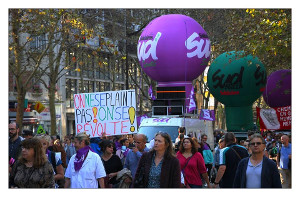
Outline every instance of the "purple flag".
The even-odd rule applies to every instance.
[[[190,102],[189,100],[188,113],[196,109],[196,105],[194,99],[194,90],[193,86],[192,86],[189,98]]]
[[[148,94],[151,99],[154,100],[156,99],[153,93],[152,86],[151,84],[148,90]]]
[[[214,110],[205,109],[201,109],[200,116],[200,120],[204,120],[213,121],[215,120],[215,115]]]

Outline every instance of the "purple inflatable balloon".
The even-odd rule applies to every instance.
[[[271,107],[282,107],[291,105],[291,70],[283,69],[284,70],[279,70],[272,73],[270,75],[267,80],[266,88],[264,92],[263,93],[263,97],[266,103]]]
[[[148,24],[140,36],[137,49],[139,62],[144,72],[154,80],[159,82],[178,81],[191,81],[198,77],[205,69],[210,58],[210,41],[205,31],[200,24],[190,17],[184,15],[174,14],[169,15],[164,15],[155,19]]]

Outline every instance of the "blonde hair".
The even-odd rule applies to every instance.
[[[89,145],[90,143],[90,136],[84,132],[78,134],[75,136],[75,140],[76,138],[79,142],[84,141],[85,143],[85,145]]]
[[[39,134],[33,137],[36,138],[40,140],[44,139],[46,141],[50,144],[49,145],[51,144],[51,137],[49,135],[43,134]]]

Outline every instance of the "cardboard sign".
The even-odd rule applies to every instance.
[[[274,130],[291,130],[291,106],[288,106],[284,107],[279,107],[267,109],[256,108],[257,112],[257,116],[259,119],[260,127],[261,129]]]
[[[91,136],[89,137],[101,137],[105,132],[107,136],[115,135],[119,135],[132,134],[137,132],[136,109],[136,105],[135,90],[123,90],[119,91],[115,91],[101,92],[89,93],[75,94],[74,97],[75,122],[76,126],[76,133],[85,132]]]

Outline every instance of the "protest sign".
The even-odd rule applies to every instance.
[[[261,129],[274,130],[290,130],[291,128],[291,106],[288,106],[284,107],[278,107],[266,109],[264,109],[256,107],[257,112],[257,116],[259,119],[260,127]]]
[[[107,136],[118,135],[132,134],[137,132],[136,109],[136,105],[135,90],[122,90],[118,91],[98,92],[88,93],[74,94],[74,105],[75,115],[76,133],[85,132],[91,136],[89,137],[101,137],[105,132]]]

